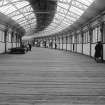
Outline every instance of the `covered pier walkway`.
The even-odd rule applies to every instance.
[[[93,58],[92,60],[90,57],[79,54],[51,49],[37,48],[33,48],[32,51],[25,54],[8,54],[0,55],[0,105],[105,105],[105,64],[100,63],[96,63]]]

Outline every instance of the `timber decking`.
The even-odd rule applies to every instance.
[[[9,54],[0,55],[0,105],[105,105],[105,64],[100,63],[96,63],[94,60],[89,57],[78,54],[62,51],[48,49],[40,48],[34,48],[33,47],[32,52],[28,52],[27,54],[13,54],[7,55]]]

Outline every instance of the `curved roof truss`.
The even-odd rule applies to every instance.
[[[21,26],[27,31],[25,32],[33,31],[31,30],[35,29],[36,22],[36,18],[34,12],[33,14],[33,10],[31,6],[28,1],[24,0],[0,0],[0,12],[8,16],[14,20],[19,24],[21,25],[19,26]]]
[[[58,0],[57,9],[55,16],[52,23],[48,26],[50,27],[47,27],[44,31],[40,32],[39,31],[39,36],[41,36],[50,35],[58,32],[63,30],[64,29],[65,29],[71,25],[79,19],[80,17],[87,9],[95,0]]]
[[[41,32],[37,33],[38,36],[42,36],[51,35],[58,32],[63,30],[64,29],[65,29],[71,25],[79,19],[80,17],[87,9],[95,0],[58,0],[57,3],[57,10],[54,18],[52,22],[44,31],[39,31]],[[0,0],[0,12],[8,16],[14,20],[22,26],[26,31],[27,32],[34,32],[34,31],[36,24],[36,17],[32,8],[29,2],[27,1],[29,0]]]

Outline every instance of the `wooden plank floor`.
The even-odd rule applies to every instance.
[[[78,54],[74,54],[69,52],[55,50],[40,48],[34,48],[33,47],[32,52],[28,52],[27,54],[7,55],[9,54],[0,55],[0,105],[105,105],[105,64],[98,63],[98,64],[92,59],[89,57]]]

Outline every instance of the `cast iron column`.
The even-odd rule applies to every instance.
[[[6,28],[4,36],[5,48],[5,53],[7,53],[7,38],[8,30]]]

